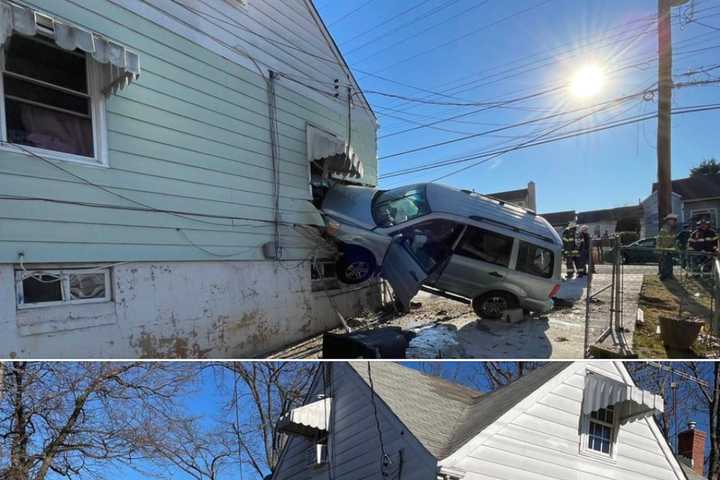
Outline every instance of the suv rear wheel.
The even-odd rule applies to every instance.
[[[516,306],[517,302],[514,296],[505,292],[490,292],[474,298],[472,302],[473,309],[478,316],[482,318],[495,319],[500,319],[507,310]]]

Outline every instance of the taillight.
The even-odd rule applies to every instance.
[[[551,291],[549,295],[549,298],[554,298],[558,293],[560,289],[560,284],[556,284]]]

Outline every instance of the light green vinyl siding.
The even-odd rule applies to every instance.
[[[101,187],[92,186],[43,161],[21,153],[0,151],[0,190],[3,194],[124,207],[143,208],[104,190],[108,190],[154,208],[266,221],[231,220],[223,218],[183,217],[170,214],[33,201],[0,200],[0,262],[17,262],[19,251],[24,253],[26,262],[102,262],[106,261],[251,260],[263,258],[259,247],[273,237],[273,183],[266,86],[259,74],[222,56],[109,0],[34,0],[26,4],[113,39],[139,53],[142,71],[139,79],[107,100],[107,136],[110,165],[106,168],[55,161],[51,162]],[[318,222],[318,213],[310,203],[305,132],[308,123],[345,137],[348,116],[298,92],[290,81],[280,79],[276,85],[280,168],[280,214],[283,222],[302,224]],[[367,116],[353,121],[352,146],[365,161],[366,183],[376,183],[376,141],[374,125]],[[306,258],[314,249],[297,228],[282,226],[281,232],[287,258]],[[270,2],[289,16],[301,17],[303,6],[299,3],[291,8]]]

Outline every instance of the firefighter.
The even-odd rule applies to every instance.
[[[687,223],[683,225],[682,230],[678,233],[676,243],[678,249],[680,254],[680,259],[682,268],[687,270],[691,268],[691,264],[688,258],[687,252],[689,240],[692,232],[691,224]]]
[[[718,236],[714,229],[711,228],[709,220],[702,220],[698,222],[698,227],[691,235],[688,243],[689,248],[697,252],[706,252],[706,255],[697,256],[697,263],[700,267],[702,271],[709,271],[710,266],[709,259],[718,252]]]
[[[576,236],[576,230],[577,226],[575,222],[570,222],[564,232],[562,237],[563,243],[563,255],[565,258],[567,271],[566,274],[566,278],[569,279],[573,278],[578,269],[577,267],[579,254]]]
[[[658,234],[656,247],[660,254],[659,265],[659,276],[660,280],[665,280],[673,277],[673,255],[676,251],[676,230],[678,215],[671,213],[664,218],[664,222]]]
[[[575,263],[579,265],[580,269],[578,277],[584,277],[587,273],[587,266],[589,262],[591,243],[591,239],[588,232],[589,228],[587,225],[582,225],[580,229],[580,233],[578,249],[579,253],[577,262]]]

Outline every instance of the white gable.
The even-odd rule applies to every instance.
[[[493,424],[447,458],[441,461],[440,465],[464,471],[464,480],[587,480],[591,479],[636,480],[685,480],[685,476],[652,418],[643,419],[620,426],[614,458],[601,459],[580,452],[580,422],[586,371],[591,370],[619,381],[632,384],[632,380],[622,364],[618,362],[576,362],[510,410]]]

